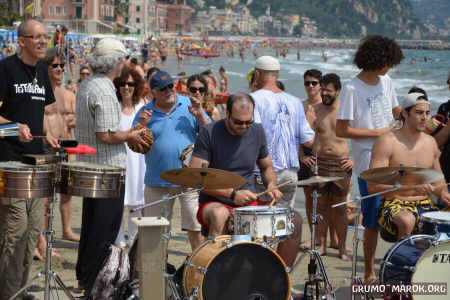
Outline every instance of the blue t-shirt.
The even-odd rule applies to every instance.
[[[137,124],[140,113],[144,109],[153,111],[149,124],[146,125],[153,132],[154,142],[152,148],[145,156],[146,166],[146,171],[144,179],[144,183],[149,186],[172,187],[176,186],[165,181],[160,178],[160,174],[166,170],[178,168],[182,167],[179,157],[184,149],[194,143],[199,128],[199,124],[193,115],[189,112],[188,107],[191,103],[188,97],[177,95],[177,102],[175,106],[168,115],[158,109],[154,105],[154,100],[139,110],[133,122],[133,126]],[[205,113],[205,118],[209,118]]]
[[[231,135],[226,127],[225,120],[223,119],[205,126],[201,128],[195,143],[193,155],[208,161],[210,168],[214,168],[229,171],[239,175],[245,179],[246,183],[237,189],[246,189],[255,192],[255,178],[253,170],[257,160],[267,158],[268,152],[265,134],[261,124],[254,123],[243,136],[235,135]],[[199,202],[204,203],[214,201],[220,202],[232,206],[236,206],[231,199],[213,197],[200,192]]]

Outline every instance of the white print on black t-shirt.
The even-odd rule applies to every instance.
[[[23,83],[21,84],[14,84],[15,90],[16,90],[16,94],[22,94],[26,93],[31,94],[40,94],[44,96],[45,98],[45,88],[44,86],[40,87],[31,83]]]

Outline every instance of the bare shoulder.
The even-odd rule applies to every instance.
[[[438,145],[434,137],[430,135],[423,133],[421,133],[421,143],[430,147],[434,150],[440,151],[439,150]]]
[[[71,91],[67,89],[64,88],[63,91],[64,91],[64,95],[65,99],[73,101],[75,101],[75,94]]]

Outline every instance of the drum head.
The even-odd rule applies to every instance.
[[[9,161],[5,162],[0,162],[0,169],[4,170],[20,172],[21,171],[25,171],[29,172],[34,170],[36,172],[53,170],[52,166],[45,164],[47,165],[30,165],[17,161]]]
[[[244,206],[246,207],[242,207],[234,208],[233,211],[243,215],[255,215],[253,214],[260,215],[269,214],[271,215],[276,214],[287,213],[289,209],[285,207],[275,206],[270,207],[268,206]]]
[[[432,212],[427,212],[422,214],[421,216],[422,220],[426,220],[432,223],[443,224],[450,224],[450,212],[442,211],[434,211]]]
[[[262,300],[281,299],[286,299],[289,291],[289,279],[283,265],[275,254],[263,247],[250,243],[239,243],[223,251],[215,257],[208,267],[203,283],[203,299],[208,300],[223,300],[238,299],[247,300],[258,299]]]
[[[63,168],[68,168],[72,170],[89,171],[96,172],[121,173],[123,169],[119,167],[111,165],[102,164],[98,164],[86,162],[63,162],[62,164]]]
[[[447,288],[450,287],[450,241],[438,243],[438,246],[431,247],[422,255],[417,263],[415,272],[412,278],[412,282],[421,283],[447,283]],[[431,299],[435,300],[442,299],[449,299],[449,294],[445,295],[414,295],[414,300],[424,300]]]

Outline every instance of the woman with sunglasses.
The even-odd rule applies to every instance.
[[[220,120],[220,114],[218,110],[214,105],[214,103],[211,98],[207,96],[208,94],[208,82],[205,77],[199,74],[195,74],[190,76],[187,81],[188,95],[191,99],[193,98],[201,102],[203,108],[210,118],[214,121]]]
[[[144,89],[144,81],[137,71],[131,68],[124,68],[120,77],[114,79],[114,84],[117,91],[117,96],[122,108],[120,130],[129,130],[132,126],[133,121],[136,113],[144,104],[142,100],[142,93]],[[144,204],[144,188],[145,160],[143,155],[130,150],[127,144],[125,144],[127,156],[124,205],[127,206],[135,206]],[[138,229],[136,225],[131,220],[132,217],[137,217],[141,216],[140,211],[134,213],[130,213],[128,217],[128,245],[131,246],[136,236]],[[115,244],[122,248],[126,248],[127,244],[125,238],[123,221],[122,223]]]

